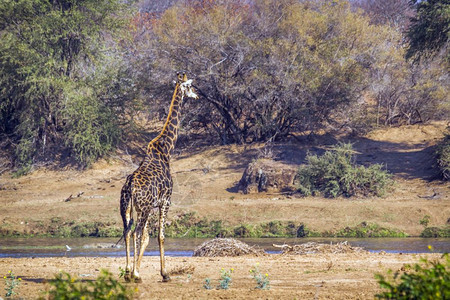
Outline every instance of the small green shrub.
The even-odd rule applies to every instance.
[[[234,237],[245,238],[251,237],[255,237],[255,227],[247,224],[243,224],[234,228],[233,233],[234,233]]]
[[[422,225],[426,228],[427,228],[430,221],[430,217],[431,218],[429,215],[425,215],[419,222],[421,226]]]
[[[264,275],[260,272],[259,268],[259,264],[258,263],[248,272],[250,272],[253,278],[256,282],[256,287],[254,288],[259,289],[266,290],[270,289],[270,282],[268,273],[264,274]]]
[[[450,299],[450,259],[448,254],[443,255],[444,262],[434,261],[428,261],[426,258],[421,260],[422,264],[407,265],[405,266],[406,270],[403,274],[396,272],[390,280],[379,274],[375,275],[377,280],[381,287],[388,290],[376,295],[377,298],[382,299]],[[391,269],[388,273],[392,274]]]
[[[359,194],[366,196],[371,195],[382,196],[393,184],[392,176],[379,164],[375,164],[368,167],[360,166],[355,165],[354,161],[352,145],[342,143],[335,146],[331,151],[326,151],[321,157],[314,155],[308,154],[306,158],[307,164],[299,168],[298,175],[299,182],[298,191],[305,195],[312,195],[323,194],[324,196],[334,198],[342,195],[348,197]]]
[[[46,292],[46,296],[51,299],[65,299],[63,300],[76,299],[132,299],[133,291],[120,283],[115,279],[111,273],[106,270],[102,270],[100,274],[95,281],[79,281],[74,278],[68,273],[63,272],[56,275],[54,280],[50,281],[51,289]]]
[[[99,228],[98,233],[98,237],[121,237],[123,234],[123,228],[115,226],[106,226],[108,227],[103,227]]]
[[[286,229],[288,229],[288,227],[280,221],[270,221],[270,222],[263,224],[261,224],[261,228],[264,233],[264,237],[269,237],[283,235],[287,235]]]
[[[382,227],[376,224],[366,223],[368,222],[363,222],[358,225],[353,227],[347,227],[338,231],[332,235],[336,237],[344,237],[348,238],[353,237],[359,238],[376,237],[406,237],[407,235],[406,233],[392,229]]]
[[[428,227],[424,229],[420,236],[424,238],[449,238],[450,236],[450,226],[446,226],[442,227]]]
[[[119,278],[124,278],[125,274],[126,274],[126,270],[121,267],[119,267]]]
[[[18,178],[22,176],[27,175],[30,171],[32,167],[31,163],[29,164],[24,164],[22,165],[16,170],[12,173],[12,178]]]
[[[165,231],[167,237],[179,237],[194,238],[217,237],[228,237],[232,236],[230,230],[224,226],[222,220],[216,221],[210,221],[205,218],[199,219],[193,212],[189,212],[177,216],[166,226]],[[150,236],[155,237],[157,236],[158,232],[156,228],[152,228],[150,232]]]
[[[208,290],[212,289],[211,282],[210,278],[206,278],[204,282],[204,283],[203,287]]]
[[[436,156],[437,166],[440,172],[443,179],[446,180],[450,180],[450,134],[447,134],[441,142],[437,145]]]
[[[234,270],[233,268],[226,270],[223,267],[220,272],[219,284],[218,284],[216,288],[219,289],[228,289],[232,282],[232,277],[231,277]],[[203,288],[204,288],[208,290],[212,289],[211,280],[210,278],[206,278],[204,281]]]
[[[64,222],[60,222],[52,221],[55,227],[48,231],[50,231],[52,235],[59,237],[120,237],[123,233],[123,229],[119,227],[115,226],[111,223],[95,222],[87,222],[75,223],[74,221]]]
[[[12,297],[16,295],[18,295],[17,294],[16,290],[20,283],[22,279],[16,276],[12,271],[8,271],[8,275],[4,276],[5,282],[5,291],[6,289],[5,297]]]
[[[228,289],[232,282],[232,279],[231,274],[233,273],[234,269],[232,268],[228,270],[226,270],[222,268],[221,271],[221,276],[219,282],[218,289]]]

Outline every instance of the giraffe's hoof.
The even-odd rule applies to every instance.
[[[131,276],[129,272],[127,272],[124,276],[124,280],[127,282],[131,282]]]
[[[134,280],[135,283],[142,283],[142,279],[139,277],[135,277]]]
[[[163,282],[167,282],[171,281],[171,277],[170,279],[169,275],[163,275],[162,283]]]

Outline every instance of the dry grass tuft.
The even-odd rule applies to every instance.
[[[192,265],[185,265],[181,266],[178,266],[173,269],[169,271],[169,275],[174,275],[193,274],[195,269],[196,268]]]
[[[365,252],[367,251],[360,247],[353,247],[346,241],[338,243],[334,244],[330,243],[331,244],[323,244],[314,242],[310,242],[298,245],[294,245],[292,246],[284,244],[285,245],[273,245],[276,247],[281,248],[282,254],[293,255],[299,255],[321,253],[328,253],[332,254],[343,253],[350,253]]]
[[[218,238],[205,242],[195,249],[193,256],[204,257],[217,257],[221,256],[226,257],[232,257],[245,255],[262,256],[266,255],[263,249],[254,246],[250,246],[247,244],[235,239],[229,238]]]

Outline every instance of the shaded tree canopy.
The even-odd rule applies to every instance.
[[[413,0],[417,14],[411,20],[412,23],[407,32],[408,44],[408,48],[406,54],[406,59],[414,58],[419,60],[423,57],[429,57],[437,54],[442,48],[446,52],[445,56],[448,62],[450,58],[448,51],[448,44],[450,32],[450,0],[422,0],[424,1]]]

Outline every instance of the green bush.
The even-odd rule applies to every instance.
[[[447,134],[444,138],[437,146],[436,155],[437,165],[444,180],[450,180],[450,134]]]
[[[450,226],[445,226],[441,228],[439,227],[426,227],[423,231],[420,236],[424,238],[449,238],[450,236]]]
[[[308,154],[306,158],[307,164],[300,167],[298,172],[299,184],[298,191],[305,195],[313,195],[322,194],[328,197],[334,198],[342,195],[348,197],[359,194],[366,196],[371,195],[382,196],[393,184],[392,176],[379,164],[375,164],[368,167],[360,166],[355,165],[354,161],[352,145],[350,144],[341,143],[333,147],[332,151],[327,151],[321,156]]]
[[[48,229],[48,230],[52,236],[61,237],[118,237],[122,236],[123,232],[122,228],[114,225],[113,223],[95,222],[86,222],[76,223],[73,221],[68,222],[53,222],[54,229]]]
[[[106,270],[102,270],[100,275],[93,281],[79,281],[72,277],[70,274],[63,272],[56,275],[54,280],[50,280],[51,289],[46,292],[46,299],[62,299],[60,300],[76,299],[132,299],[133,291],[120,283],[115,279],[111,273]]]
[[[9,146],[14,151],[13,160],[17,170],[14,176],[20,176],[29,172],[34,163],[56,161],[69,158],[81,166],[85,167],[114,148],[118,141],[124,124],[123,119],[127,117],[135,101],[132,75],[121,70],[128,69],[120,43],[127,39],[129,19],[132,13],[131,4],[118,0],[88,0],[66,1],[29,0],[25,1],[0,1],[0,24],[2,39],[0,46],[0,135],[7,138]],[[114,35],[117,39],[106,38]]]
[[[262,274],[259,269],[259,264],[257,263],[250,271],[251,274],[256,283],[256,289],[267,290],[271,289],[270,288],[270,282],[268,273],[265,273],[265,275]]]
[[[193,212],[177,215],[166,227],[166,237],[185,237],[189,238],[224,237],[246,238],[287,237],[296,237],[317,236],[321,234],[311,231],[303,224],[297,224],[291,221],[278,221],[276,220],[258,224],[240,224],[233,227],[224,225],[222,221],[209,220],[205,218],[200,219]],[[156,237],[158,233],[157,228],[150,228],[150,236]]]
[[[248,224],[243,224],[238,226],[233,229],[233,236],[237,238],[253,238],[261,236],[257,229],[257,225],[253,226]]]
[[[387,279],[382,274],[377,274],[376,277],[381,287],[388,290],[376,295],[377,298],[382,299],[450,299],[450,259],[448,254],[443,254],[444,262],[434,261],[428,261],[426,258],[421,260],[422,264],[408,265],[404,267],[408,270],[401,274],[397,271],[391,280]]]
[[[117,118],[112,110],[98,100],[96,95],[89,89],[78,88],[76,92],[74,91],[67,93],[69,99],[64,112],[66,121],[65,126],[65,143],[71,151],[77,162],[82,166],[88,166],[99,158],[111,151],[120,139],[121,132],[117,123]]]
[[[224,227],[222,221],[210,221],[205,218],[200,219],[192,212],[184,213],[177,216],[166,226],[165,231],[167,237],[179,237],[194,238],[217,237],[228,237],[232,235],[228,228]],[[150,229],[150,236],[155,237],[158,235],[158,230],[155,226],[154,228]]]
[[[386,237],[405,237],[408,235],[405,233],[400,231],[379,226],[378,224],[372,224],[365,222],[363,222],[358,225],[353,227],[346,227],[340,230],[335,233],[331,233],[330,236],[340,237],[344,237],[348,238],[352,237],[359,238],[366,238],[371,237],[369,238]]]
[[[223,289],[227,290],[232,283],[232,274],[234,270],[233,268],[229,269],[228,271],[222,268],[221,271],[221,276],[219,280],[219,284],[217,288],[219,289]]]

